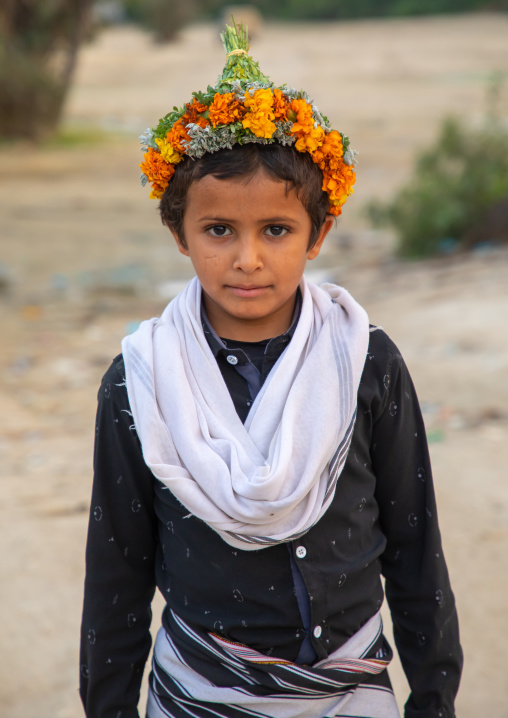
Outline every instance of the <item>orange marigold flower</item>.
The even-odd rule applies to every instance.
[[[312,129],[307,133],[298,133],[299,137],[295,144],[296,149],[301,152],[305,152],[306,151],[312,154],[315,153],[322,144],[325,136],[324,130],[318,125],[316,129]]]
[[[341,207],[353,192],[353,186],[356,180],[356,175],[353,168],[341,162],[341,166],[340,171],[332,170],[326,166],[323,170],[323,180],[322,189],[328,194],[331,205]]]
[[[302,99],[293,99],[290,108],[296,116],[290,133],[300,135],[299,133],[309,133],[314,127],[314,123],[315,121],[312,115],[312,106],[310,105]]]
[[[152,189],[149,195],[149,199],[162,199],[163,195],[168,183],[161,183],[154,181],[152,183]]]
[[[159,152],[155,151],[152,147],[144,155],[144,161],[139,165],[142,171],[147,177],[152,184],[152,190],[150,194],[151,199],[160,199],[163,193],[175,171],[174,165],[167,163]]]
[[[198,115],[206,111],[207,107],[205,104],[199,103],[194,97],[192,102],[186,104],[186,110],[184,114],[182,119],[185,119],[185,124],[192,123],[196,123]]]
[[[270,89],[261,89],[255,91],[252,97],[248,91],[245,94],[244,104],[249,111],[242,121],[243,127],[250,130],[257,137],[268,139],[272,137],[276,129],[274,122],[275,116],[273,110],[273,95]]]
[[[201,127],[204,128],[210,124],[208,120],[205,118],[201,116],[200,116],[196,118],[195,124],[196,124]]]
[[[342,161],[343,150],[342,137],[339,132],[332,130],[325,137],[321,146],[313,155],[314,162],[319,164],[321,169],[325,169],[320,163],[334,164],[335,165],[334,169],[339,169],[339,165]]]
[[[275,119],[285,121],[288,119],[288,115],[290,107],[290,103],[284,94],[280,89],[276,88],[274,90],[273,108],[274,110]]]
[[[185,152],[185,147],[182,143],[182,140],[189,141],[190,138],[184,126],[184,121],[183,117],[174,123],[173,127],[167,134],[167,140],[178,152],[183,153]],[[202,120],[204,118],[197,118],[198,120]],[[198,124],[202,124],[199,121]]]
[[[214,128],[218,125],[226,125],[239,120],[244,116],[246,111],[244,106],[240,101],[235,99],[235,93],[223,93],[225,94],[215,93],[213,101],[209,107],[209,119]]]

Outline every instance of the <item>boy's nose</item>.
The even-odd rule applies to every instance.
[[[260,243],[257,238],[249,235],[241,238],[239,240],[236,247],[236,254],[233,267],[247,273],[252,273],[263,266]]]

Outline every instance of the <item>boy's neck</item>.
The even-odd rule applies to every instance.
[[[280,325],[274,326],[273,329],[262,323],[258,324],[254,321],[252,322],[238,323],[238,326],[229,326],[227,332],[218,332],[212,321],[211,324],[220,337],[234,341],[253,343],[269,340],[286,332],[291,325],[290,320],[281,332]]]
[[[300,314],[302,298],[300,289],[298,288],[294,298],[288,309],[286,316],[264,317],[248,319],[244,318],[228,317],[226,322],[220,320],[223,318],[215,316],[213,303],[209,301],[208,297],[203,293],[202,298],[202,304],[206,321],[214,330],[217,335],[225,339],[236,341],[253,343],[268,340],[286,333],[298,319]]]

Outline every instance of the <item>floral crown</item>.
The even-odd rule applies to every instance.
[[[145,152],[141,178],[142,184],[151,183],[150,199],[160,199],[173,175],[176,167],[186,156],[196,159],[224,148],[230,149],[236,144],[256,143],[269,144],[274,142],[295,147],[299,152],[308,152],[323,174],[323,190],[328,194],[331,214],[337,216],[341,214],[343,204],[352,192],[355,179],[355,151],[350,149],[348,137],[330,128],[327,118],[322,115],[306,93],[286,86],[277,87],[260,71],[259,66],[248,54],[249,45],[247,29],[233,22],[233,27],[227,26],[221,36],[227,55],[227,61],[215,87],[209,86],[205,92],[194,92],[192,101],[187,103],[180,109],[176,107],[158,122],[157,127],[147,130],[140,138]]]

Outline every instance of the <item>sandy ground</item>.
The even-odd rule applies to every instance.
[[[139,152],[135,136],[170,108],[215,79],[222,66],[222,52],[211,25],[186,29],[175,45],[154,47],[146,36],[126,28],[105,33],[83,51],[76,82],[66,109],[66,123],[75,128],[98,128],[114,134],[114,138],[69,148],[0,148],[0,213],[1,219],[0,314],[2,337],[0,368],[1,571],[0,712],[3,718],[72,718],[80,716],[77,657],[96,390],[102,374],[119,347],[120,338],[141,319],[156,314],[191,272],[160,225],[154,207],[137,183]],[[432,19],[289,26],[267,25],[254,44],[255,55],[274,80],[308,88],[333,123],[349,134],[360,153],[358,188],[324,253],[312,266],[311,278],[344,283],[396,341],[410,366],[421,400],[429,432],[444,543],[459,608],[466,664],[458,705],[460,718],[507,718],[508,692],[506,679],[508,511],[506,468],[508,461],[508,250],[409,265],[393,259],[391,234],[370,230],[361,208],[371,197],[387,197],[408,177],[414,152],[434,136],[440,117],[453,111],[478,124],[485,109],[485,87],[492,72],[508,68],[508,18],[497,14]],[[392,672],[401,706],[408,694],[403,676],[397,664]],[[505,88],[500,110],[508,117],[508,94]]]

